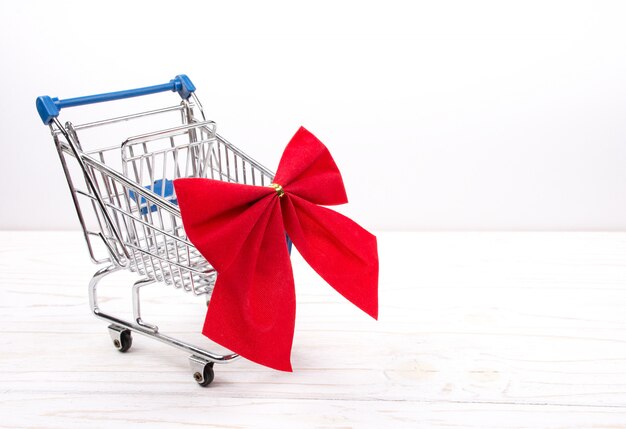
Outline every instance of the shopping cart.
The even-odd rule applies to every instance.
[[[108,264],[95,273],[89,284],[89,303],[95,316],[110,323],[108,329],[115,347],[121,352],[127,351],[132,345],[131,331],[142,334],[189,353],[189,360],[194,378],[199,385],[206,386],[214,379],[213,364],[233,362],[239,355],[214,353],[160,332],[158,326],[144,321],[141,315],[140,288],[155,282],[161,282],[193,294],[205,296],[208,303],[216,278],[216,272],[186,237],[172,184],[173,179],[184,177],[199,177],[262,186],[272,184],[273,173],[256,162],[216,133],[216,123],[206,119],[194,86],[187,76],[179,75],[168,83],[143,88],[61,100],[46,96],[38,97],[36,103],[42,121],[50,128],[91,258],[95,264]],[[177,105],[77,125],[67,122],[63,125],[58,118],[61,110],[66,108],[147,95],[168,91],[177,92],[182,100]],[[100,311],[97,298],[97,285],[106,276],[123,268],[141,276],[132,287],[133,322]]]

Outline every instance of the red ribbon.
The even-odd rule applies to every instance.
[[[302,256],[319,275],[348,300],[375,319],[378,312],[378,259],[376,237],[345,216],[319,205],[336,205],[346,203],[347,198],[340,172],[326,147],[312,134],[301,127],[288,144],[280,161],[274,182],[282,187],[254,186],[197,178],[176,179],[174,183],[183,222],[188,238],[217,271],[218,275],[203,328],[203,335],[250,360],[278,370],[291,371],[290,354],[292,345],[295,319],[295,295],[293,274],[285,236],[285,231]]]

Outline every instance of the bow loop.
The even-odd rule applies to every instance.
[[[342,178],[334,160],[326,147],[311,133],[303,127],[301,127],[292,138],[285,149],[279,163],[274,182],[281,184],[285,191],[296,195],[315,204],[328,205],[337,205],[347,203],[347,198]]]
[[[175,180],[174,184],[184,226],[187,237],[218,272],[222,272],[231,264],[247,241],[256,222],[272,201],[269,197],[274,192],[269,188],[244,185],[207,179],[193,178]]]

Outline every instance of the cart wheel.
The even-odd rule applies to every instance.
[[[131,348],[132,344],[132,336],[130,330],[124,330],[120,332],[119,339],[114,339],[113,342],[115,347],[122,353],[127,351]]]
[[[194,372],[193,376],[196,381],[200,386],[205,387],[209,385],[214,379],[213,361],[205,365],[201,375],[200,372]]]

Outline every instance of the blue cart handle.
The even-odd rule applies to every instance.
[[[140,96],[169,91],[176,92],[184,99],[188,99],[195,90],[195,86],[185,74],[177,76],[168,83],[140,88],[107,93],[79,97],[61,100],[47,96],[41,96],[36,99],[36,104],[37,110],[44,124],[49,125],[52,120],[58,116],[62,108],[72,107],[116,100]]]

